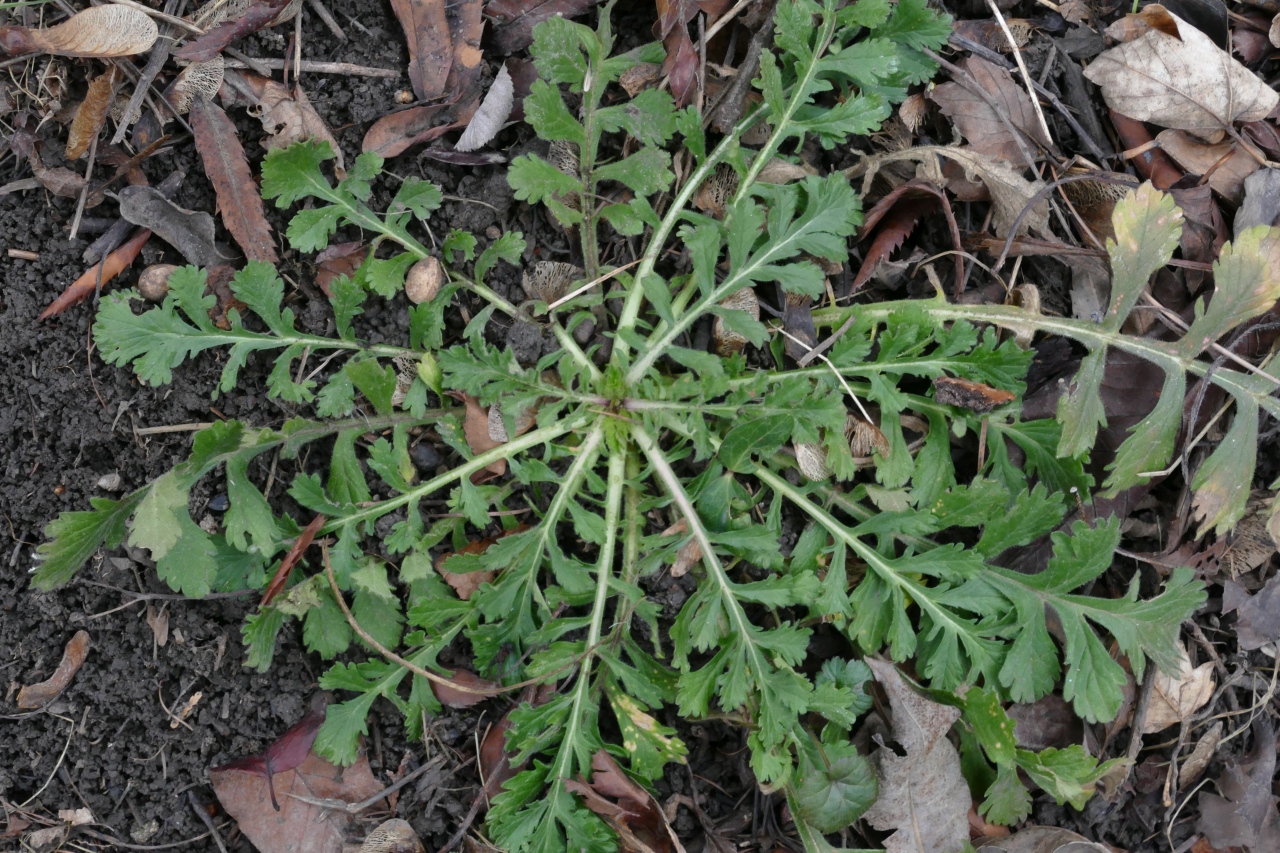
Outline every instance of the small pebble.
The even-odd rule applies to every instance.
[[[117,472],[112,472],[105,475],[98,480],[96,485],[100,489],[112,492],[120,491],[123,487],[123,481],[121,475]]]
[[[492,240],[496,240],[500,238],[502,233],[500,228],[495,225],[490,225],[486,230],[485,234],[488,239]]]
[[[413,446],[410,451],[411,460],[420,471],[433,471],[442,463],[442,458],[432,445],[424,442]]]
[[[208,510],[214,512],[224,512],[228,510],[230,505],[228,496],[225,494],[219,494],[212,498],[207,505]]]

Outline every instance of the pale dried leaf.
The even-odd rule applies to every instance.
[[[1212,675],[1213,663],[1206,663],[1192,669],[1186,649],[1179,647],[1179,672],[1171,676],[1161,670],[1156,673],[1148,714],[1143,726],[1143,734],[1158,732],[1187,720],[1212,697],[1215,685]]]
[[[1201,813],[1196,826],[1215,848],[1244,847],[1252,853],[1267,853],[1280,849],[1280,818],[1271,789],[1276,763],[1276,738],[1269,717],[1259,716],[1253,724],[1254,748],[1250,757],[1230,761],[1216,782],[1221,797],[1203,789],[1197,798]]]
[[[465,130],[455,146],[455,150],[466,152],[477,150],[490,142],[498,133],[510,115],[514,104],[514,84],[504,63],[495,77],[479,108],[472,117]]]
[[[500,446],[503,442],[493,440],[489,434],[489,412],[487,407],[481,406],[477,398],[467,395],[463,395],[466,412],[464,420],[464,436],[473,454],[480,454]],[[506,459],[498,459],[488,465],[485,469],[497,475],[506,473]]]
[[[278,261],[270,226],[266,219],[261,195],[254,180],[234,125],[224,111],[210,100],[201,98],[192,105],[191,120],[196,146],[215,193],[224,224],[249,259],[273,264]]]
[[[959,755],[946,735],[961,713],[956,708],[935,703],[914,692],[906,683],[892,664],[868,657],[866,661],[888,695],[893,714],[892,736],[905,754],[901,755],[888,746],[882,746],[872,755],[879,781],[879,797],[864,816],[876,830],[895,830],[884,842],[887,853],[953,853],[962,849],[969,839],[968,814],[972,804],[971,795],[960,769]]]
[[[1066,829],[1044,826],[1027,826],[1010,835],[992,839],[978,843],[977,850],[986,853],[1112,853],[1107,848],[1100,844],[1088,841],[1085,837]]]
[[[1255,74],[1219,48],[1202,32],[1171,15],[1178,27],[1180,39],[1154,29],[1135,40],[1102,53],[1084,72],[1087,79],[1101,87],[1107,105],[1125,116],[1171,128],[1186,130],[1212,141],[1220,137],[1224,128],[1235,122],[1261,121],[1280,101],[1280,97]]]
[[[1223,734],[1224,726],[1222,721],[1218,721],[1197,742],[1190,756],[1180,765],[1179,772],[1178,787],[1180,791],[1185,790],[1198,780],[1215,756]]]

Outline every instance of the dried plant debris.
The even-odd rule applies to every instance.
[[[1271,719],[1265,715],[1255,718],[1252,729],[1254,744],[1251,755],[1230,760],[1216,782],[1219,794],[1202,791],[1197,798],[1201,813],[1196,826],[1216,848],[1242,847],[1249,853],[1267,853],[1280,849],[1280,817],[1272,791],[1276,765],[1276,737]]]
[[[1257,594],[1250,595],[1240,584],[1228,579],[1223,580],[1223,613],[1236,613],[1235,632],[1240,648],[1248,652],[1280,641],[1280,574],[1274,574]]]
[[[1177,29],[1176,36],[1153,28],[1139,38],[1106,51],[1097,57],[1084,72],[1088,79],[1099,86],[1109,107],[1126,116],[1171,128],[1187,130],[1207,140],[1216,142],[1231,124],[1264,119],[1280,102],[1280,96],[1255,74],[1223,51],[1200,31],[1169,14]]]
[[[150,49],[158,37],[158,28],[150,16],[140,10],[125,6],[111,4],[87,8],[62,23],[43,29],[32,29],[10,25],[0,27],[0,49],[11,56],[40,53],[71,57],[108,58],[128,56],[144,53]]]
[[[510,115],[514,104],[514,89],[511,77],[504,64],[494,79],[483,101],[471,119],[461,137],[455,145],[455,150],[466,152],[477,150],[487,144],[495,137]]]
[[[39,683],[22,687],[17,698],[17,707],[25,710],[40,708],[55,700],[68,686],[85,661],[89,650],[90,642],[89,633],[80,629],[66,644],[62,658],[54,673],[47,679]]]
[[[924,850],[940,853],[958,853],[969,840],[968,813],[971,806],[971,795],[960,769],[959,755],[946,736],[961,713],[956,708],[935,703],[916,693],[902,678],[892,664],[869,657],[866,661],[888,695],[893,715],[892,727],[893,739],[901,751],[884,744],[871,757],[877,768],[880,796],[864,816],[873,827],[894,833],[884,841],[887,853],[917,853]]]

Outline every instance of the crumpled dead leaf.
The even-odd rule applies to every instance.
[[[1215,683],[1212,676],[1213,664],[1209,661],[1193,669],[1185,648],[1179,648],[1179,672],[1174,676],[1160,670],[1156,672],[1150,704],[1142,733],[1147,734],[1161,731],[1186,720],[1209,701],[1213,694]]]
[[[1018,222],[1017,234],[1034,232],[1052,240],[1048,222],[1049,211],[1047,198],[1042,197],[1022,216],[1024,209],[1045,187],[1044,182],[1028,180],[1007,163],[998,161],[967,148],[940,146],[919,146],[913,148],[866,157],[844,172],[849,178],[863,176],[862,195],[868,196],[874,176],[888,163],[903,161],[917,161],[917,177],[943,188],[948,182],[938,161],[939,157],[952,161],[964,169],[969,179],[982,181],[991,195],[993,228],[998,236],[1006,237]]]
[[[988,853],[1111,853],[1109,848],[1088,840],[1083,836],[1069,830],[1045,826],[1027,826],[1008,836],[975,841],[976,850]]]
[[[1280,573],[1273,576],[1259,592],[1252,596],[1240,585],[1230,580],[1223,579],[1224,592],[1222,609],[1224,613],[1236,612],[1235,632],[1241,650],[1249,652],[1280,640]]]
[[[603,818],[618,834],[620,853],[684,853],[684,849],[655,798],[626,775],[606,750],[600,749],[592,757],[592,777],[589,783],[583,780],[565,780],[565,789],[581,796],[586,807]]]
[[[1237,121],[1248,122],[1263,119],[1280,103],[1280,97],[1262,79],[1215,45],[1210,38],[1172,14],[1180,39],[1154,28],[1135,40],[1101,53],[1084,72],[1085,77],[1100,87],[1109,107],[1129,117],[1166,127],[1186,130],[1213,142],[1222,137],[1223,129]]]
[[[960,715],[959,709],[935,703],[912,691],[892,664],[869,657],[865,660],[888,695],[893,714],[893,738],[906,754],[902,756],[884,744],[872,756],[879,782],[879,797],[864,816],[878,830],[896,830],[884,842],[887,853],[953,853],[962,849],[969,838],[968,813],[972,804],[970,791],[961,773],[959,755],[946,735]]]
[[[301,86],[295,84],[293,92],[277,81],[247,72],[229,70],[224,73],[233,84],[227,88],[236,94],[236,104],[243,102],[250,113],[259,119],[268,135],[263,144],[266,149],[284,148],[296,142],[307,140],[327,141],[337,157],[337,168],[341,170],[345,168],[341,147],[324,121],[315,110]]]
[[[352,814],[299,800],[297,796],[357,803],[376,795],[384,787],[373,777],[363,751],[352,766],[337,767],[309,750],[325,713],[312,711],[263,754],[209,770],[209,779],[220,803],[260,853],[341,853]]]
[[[1243,847],[1251,853],[1269,853],[1280,849],[1280,816],[1271,790],[1276,764],[1276,737],[1270,719],[1264,715],[1255,718],[1253,726],[1254,748],[1250,757],[1229,761],[1216,783],[1221,796],[1202,790],[1197,801],[1201,812],[1196,826],[1216,848]]]
[[[39,683],[23,687],[19,692],[17,699],[17,708],[24,710],[40,708],[57,698],[67,687],[86,659],[90,644],[89,633],[80,629],[66,644],[62,658],[55,672],[47,679]]]
[[[456,151],[468,152],[476,150],[487,144],[496,136],[510,115],[514,104],[514,86],[511,77],[504,63],[495,77],[482,102],[454,147]]]
[[[1029,146],[1034,154],[1035,146],[1052,149],[1052,142],[1045,137],[1031,101],[1026,92],[1007,71],[979,57],[970,56],[957,63],[992,101],[995,109],[970,89],[963,79],[937,85],[927,95],[952,121],[961,134],[977,152],[1006,161],[1023,163],[1022,150],[1009,125],[1021,132],[1035,144]]]
[[[221,253],[215,243],[215,223],[211,215],[202,211],[192,211],[179,207],[156,188],[147,186],[129,186],[119,192],[120,216],[129,222],[150,230],[178,250],[189,263],[202,267],[212,267],[227,263],[231,259]]]

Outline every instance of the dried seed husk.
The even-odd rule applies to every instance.
[[[438,293],[444,281],[445,276],[443,268],[439,260],[433,257],[427,257],[415,263],[407,273],[405,287],[406,296],[413,304],[421,304],[433,300]]]
[[[785,184],[802,179],[811,174],[816,174],[816,171],[801,164],[792,163],[780,158],[772,158],[760,171],[756,179],[759,183],[774,184]]]
[[[1030,284],[1023,284],[1014,288],[1010,295],[1010,304],[1020,307],[1029,312],[1036,315],[1041,315],[1041,300],[1037,286]],[[1034,337],[1034,330],[1025,329],[1014,333],[1014,339],[1018,346],[1025,350],[1030,348]]]
[[[713,328],[713,338],[717,353],[722,356],[727,356],[740,352],[748,342],[746,338],[726,325],[722,317],[716,316]],[[759,302],[752,288],[747,287],[738,291],[719,303],[720,307],[745,311],[755,320],[759,320],[760,314]]]
[[[963,379],[942,376],[934,379],[935,398],[938,403],[963,408],[978,414],[985,414],[1016,399],[1013,393],[981,383]]]
[[[723,217],[728,202],[737,190],[739,182],[738,175],[730,164],[721,163],[697,191],[694,200],[695,206],[702,211],[717,217]]]
[[[169,290],[169,279],[171,275],[178,267],[172,264],[156,264],[147,267],[140,273],[137,288],[141,296],[151,302],[162,302]]]
[[[580,178],[578,149],[575,143],[563,140],[555,140],[549,144],[547,155],[548,162],[559,171],[575,179]],[[577,211],[581,210],[581,201],[578,193],[556,194],[555,199],[570,209]]]
[[[418,361],[411,356],[407,355],[400,355],[393,358],[393,364],[396,370],[396,385],[391,400],[393,407],[398,408],[402,406],[415,379],[418,375]]]
[[[223,83],[225,68],[223,57],[219,54],[212,59],[193,63],[182,70],[166,90],[165,98],[178,114],[187,114],[196,98],[211,99],[217,94]]]
[[[522,287],[529,298],[542,301],[551,304],[572,291],[572,285],[584,277],[585,271],[580,267],[565,262],[539,261],[527,267],[522,276]]]
[[[1268,492],[1255,491],[1248,501],[1245,515],[1234,529],[1220,559],[1220,564],[1226,567],[1233,579],[1253,570],[1267,562],[1277,549],[1267,528],[1272,498]]]
[[[115,70],[114,66],[97,76],[91,81],[85,98],[76,109],[75,116],[69,128],[65,155],[68,160],[77,160],[86,153],[93,139],[97,137],[102,128],[112,101],[115,81]]]
[[[618,81],[620,86],[627,92],[628,96],[633,98],[642,91],[651,88],[656,85],[661,76],[661,66],[653,63],[637,63],[621,75]]]
[[[510,439],[503,416],[501,401],[498,401],[491,405],[488,412],[488,433],[491,440],[501,443],[507,443]],[[528,406],[515,414],[513,426],[517,437],[532,428],[536,420],[537,406]]]
[[[850,443],[851,455],[856,459],[863,459],[868,458],[877,453],[882,457],[887,457],[891,451],[889,440],[877,426],[854,414],[848,414],[846,422],[846,436]]]
[[[394,818],[383,822],[370,832],[359,849],[357,853],[424,853],[424,848],[411,825],[403,819]]]
[[[158,27],[146,13],[133,8],[116,4],[87,8],[62,23],[45,29],[32,29],[16,26],[0,26],[0,48],[12,56],[41,53],[73,57],[108,58],[134,55],[147,52],[158,38]]]
[[[1067,170],[1067,177],[1097,175],[1096,179],[1079,180],[1062,184],[1062,191],[1086,225],[1100,241],[1116,238],[1111,216],[1116,205],[1131,190],[1137,186],[1137,181],[1128,175],[1075,166]]]
[[[826,453],[820,444],[812,443],[795,443],[794,447],[798,468],[805,477],[811,481],[821,481],[829,479],[832,473],[827,463]]]

